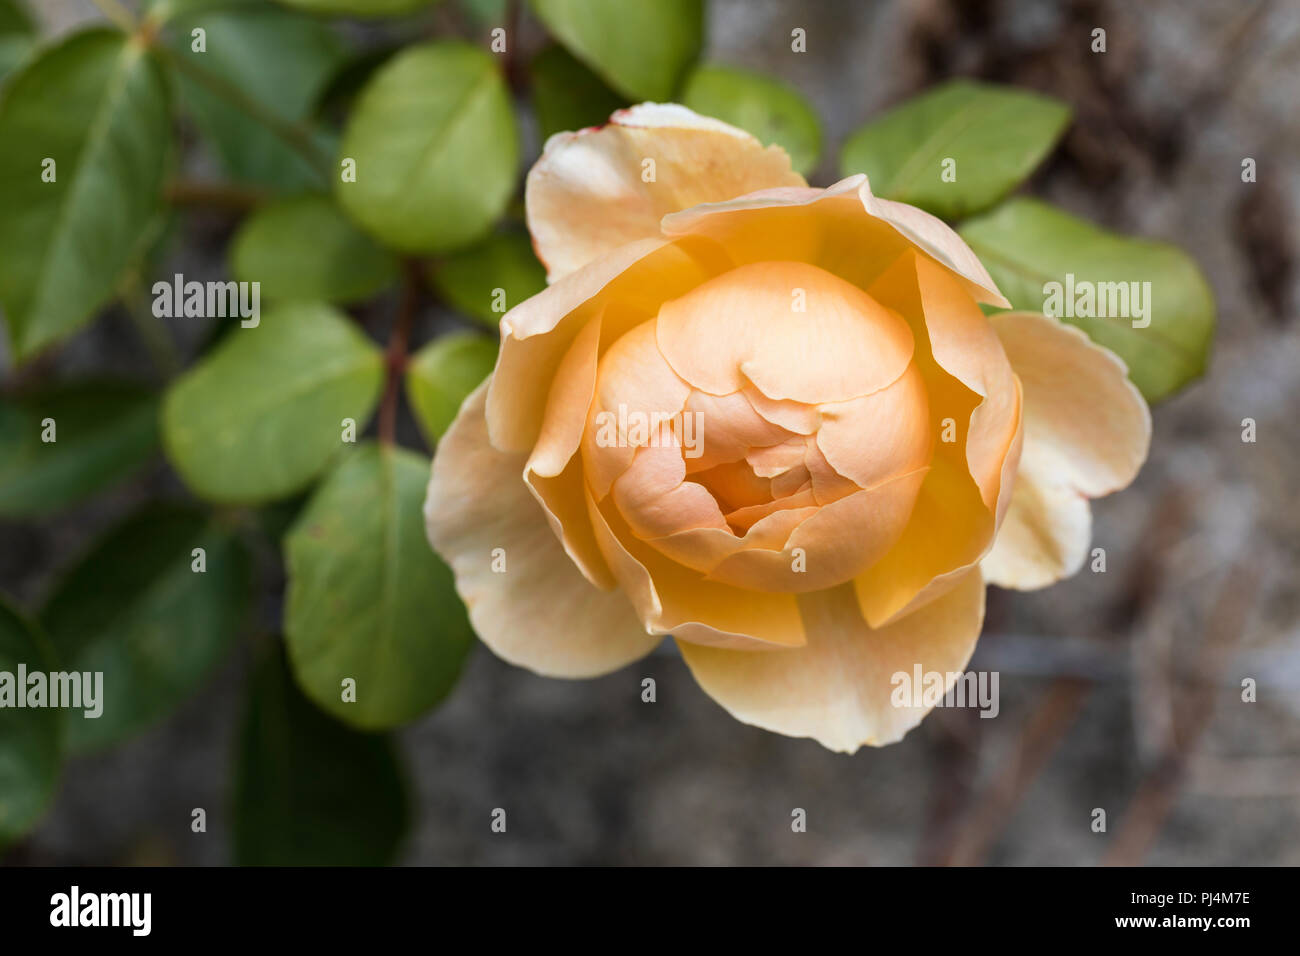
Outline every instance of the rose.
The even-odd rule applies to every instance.
[[[968,661],[982,624],[985,581],[1016,588],[1041,587],[1079,569],[1089,545],[1089,499],[1127,485],[1146,456],[1150,418],[1121,361],[1076,330],[1040,315],[1002,312],[987,319],[978,304],[1007,305],[973,252],[945,224],[918,209],[874,197],[861,174],[824,189],[808,188],[779,149],[678,106],[645,105],[616,113],[607,127],[553,136],[526,181],[528,224],[552,285],[502,317],[500,356],[493,377],[468,398],[437,452],[425,510],[430,540],[451,565],[478,635],[502,658],[550,676],[594,676],[635,661],[672,633],[698,683],[739,720],[844,751],[898,740],[929,708],[891,699],[893,674],[939,671],[949,686]]]

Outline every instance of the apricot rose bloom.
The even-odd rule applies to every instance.
[[[1079,569],[1091,538],[1088,499],[1128,485],[1147,454],[1151,418],[1119,359],[1074,329],[1037,314],[1005,312],[986,317],[979,304],[1008,305],[972,251],[944,223],[915,208],[875,197],[861,174],[824,189],[808,187],[780,149],[679,106],[647,104],[616,113],[607,126],[553,136],[526,180],[527,223],[552,284],[502,317],[500,358],[490,379],[467,399],[437,452],[425,510],[430,541],[451,566],[477,633],[500,657],[544,675],[578,678],[603,674],[639,659],[671,633],[699,685],[739,720],[846,752],[899,740],[929,709],[891,703],[892,674],[963,671],[982,627],[985,583],[1037,589]]]

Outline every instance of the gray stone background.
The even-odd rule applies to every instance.
[[[670,645],[646,661],[594,682],[554,682],[505,665],[480,647],[448,703],[400,734],[419,818],[402,858],[416,864],[1101,864],[1300,864],[1300,336],[1296,223],[1300,216],[1300,1],[902,0],[898,2],[711,0],[707,59],[781,75],[809,96],[825,121],[826,155],[812,182],[834,181],[838,148],[852,130],[887,106],[947,76],[968,75],[1032,87],[1067,99],[1077,112],[1073,130],[1026,189],[1113,229],[1182,243],[1206,271],[1219,303],[1218,337],[1208,376],[1156,410],[1151,458],[1131,489],[1095,504],[1095,542],[1109,552],[1108,573],[1088,573],[1031,595],[990,590],[988,622],[972,667],[1001,671],[1001,713],[994,721],[940,709],[900,744],[847,757],[738,724],[700,692]],[[242,652],[174,718],[120,749],[73,762],[52,812],[9,861],[32,863],[227,863],[231,759],[248,654]],[[39,525],[0,524],[0,589],[30,604],[45,591],[55,570],[137,502],[176,490],[161,468],[100,502]],[[141,358],[124,320],[111,313],[58,357],[60,375],[87,368],[135,370]],[[179,255],[184,272],[219,271],[229,221],[194,215]],[[40,14],[55,31],[96,16],[87,0],[38,0]],[[189,833],[190,808],[208,808],[208,834]],[[489,813],[507,807],[509,833],[490,834]],[[807,29],[808,53],[790,53],[792,27]],[[1258,703],[1240,702],[1240,680],[1258,680]],[[1090,53],[1090,31],[1107,29],[1108,53]],[[641,703],[640,680],[657,679],[658,703]],[[1257,159],[1258,183],[1241,183],[1241,159]],[[1258,443],[1241,443],[1242,418],[1258,421]],[[807,809],[808,833],[791,833],[793,807]],[[1091,811],[1107,810],[1108,833],[1091,832]],[[444,320],[432,313],[423,319],[425,336]]]

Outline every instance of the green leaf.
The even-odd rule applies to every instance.
[[[25,58],[35,45],[35,32],[29,16],[18,0],[0,0],[0,81]]]
[[[218,78],[271,115],[303,127],[324,162],[334,153],[336,134],[311,120],[312,108],[348,55],[342,42],[328,24],[267,2],[182,13],[174,22],[169,46],[173,54],[193,69]],[[326,187],[322,171],[245,108],[183,71],[177,77],[182,99],[200,130],[209,138],[232,180],[290,192]],[[205,52],[194,51],[191,32],[200,26],[206,32]]]
[[[19,361],[81,327],[112,294],[122,275],[142,248],[158,213],[169,148],[170,120],[161,75],[139,44],[113,31],[95,30],[77,34],[40,54],[9,81],[0,109],[0,302],[7,316],[12,350]],[[53,159],[55,182],[42,181],[43,161]]]
[[[41,622],[68,670],[102,673],[102,715],[86,718],[81,711],[66,712],[68,739],[73,750],[95,749],[121,740],[164,718],[193,694],[227,652],[245,625],[250,605],[251,565],[247,552],[231,532],[217,526],[198,510],[170,506],[154,506],[135,514],[99,541],[85,558],[63,578],[41,614]],[[196,548],[204,549],[205,571],[196,571]]]
[[[388,245],[411,253],[443,253],[481,239],[504,210],[515,186],[520,156],[511,102],[496,61],[487,52],[460,42],[437,42],[408,48],[378,70],[359,96],[343,137],[340,157],[355,160],[356,182],[343,181],[341,174],[334,188],[345,211],[358,223]]]
[[[395,281],[401,268],[395,256],[359,230],[342,213],[330,195],[314,194],[281,199],[264,207],[247,219],[232,242],[232,272],[238,281],[260,281],[263,296],[276,301],[301,301],[312,300],[345,303],[368,299]]]
[[[168,457],[191,489],[201,497],[217,502],[258,503],[288,496],[312,481],[344,446],[344,419],[353,419],[358,435],[378,401],[384,375],[380,351],[344,316],[326,305],[294,302],[269,311],[255,328],[237,328],[206,358],[174,383],[163,404],[163,441]]]
[[[531,0],[534,10],[554,37],[604,79],[613,89],[634,100],[671,101],[685,72],[698,55],[704,40],[704,0],[656,0],[652,2],[629,3],[624,0]]]
[[[367,444],[348,456],[318,489],[285,541],[288,573],[285,624],[289,656],[299,684],[317,705],[353,726],[369,729],[390,727],[410,721],[440,701],[454,685],[474,639],[465,610],[454,590],[451,572],[433,552],[426,539],[422,509],[430,469],[428,458],[403,449]],[[343,701],[343,681],[355,680],[355,702]]]
[[[47,707],[18,709],[14,700],[6,700],[0,711],[0,850],[24,834],[38,819],[54,795],[60,777],[62,716],[61,711]],[[0,599],[0,672],[12,676],[14,693],[26,695],[28,688],[16,685],[19,664],[25,665],[27,671],[48,673],[59,669],[48,641],[6,603]]]
[[[550,45],[530,62],[531,92],[543,140],[558,132],[571,131],[604,124],[615,110],[627,105],[627,101],[612,90],[593,72],[558,45]]]
[[[156,25],[164,24],[179,16],[243,6],[266,6],[269,0],[145,0],[144,7],[151,22]]]
[[[0,0],[0,35],[16,33],[33,34],[34,28],[30,15],[20,0]]]
[[[0,400],[0,516],[19,517],[45,514],[67,506],[137,470],[151,455],[156,445],[158,405],[155,395],[146,389],[119,383],[85,383],[57,388],[16,399]],[[53,442],[43,441],[45,419],[53,419]]]
[[[474,333],[462,332],[444,335],[425,347],[412,358],[406,373],[407,396],[416,419],[431,446],[440,438],[454,419],[462,402],[494,369],[499,345],[496,340]]]
[[[501,25],[504,21],[507,14],[508,0],[461,0],[459,5],[464,13],[474,22],[479,25]]]
[[[281,649],[269,649],[257,663],[250,681],[248,705],[240,736],[234,787],[234,855],[236,865],[298,866],[329,865],[375,866],[393,863],[410,821],[410,801],[395,747],[388,736],[357,732],[317,710],[294,685],[285,664]]]
[[[1014,307],[1035,311],[1056,310],[1049,301],[1048,282],[1066,283],[1069,273],[1077,290],[1081,280],[1105,291],[1107,317],[1061,316],[1063,321],[1080,327],[1095,342],[1112,350],[1128,364],[1130,377],[1150,402],[1167,397],[1205,371],[1215,320],[1213,293],[1195,262],[1177,246],[1113,234],[1039,201],[1014,198],[985,216],[965,223],[959,230]],[[1115,316],[1106,283],[1150,282],[1149,295],[1142,296],[1148,319],[1139,318],[1131,299],[1128,316]],[[1133,320],[1150,321],[1147,327],[1133,328]]]
[[[430,278],[435,288],[451,306],[479,320],[495,331],[505,312],[546,288],[545,270],[535,256],[530,239],[522,234],[497,234],[475,246],[437,261],[430,268]]]
[[[699,114],[716,118],[750,132],[766,145],[777,144],[786,150],[796,171],[806,174],[817,165],[820,154],[822,133],[818,116],[806,99],[797,89],[774,78],[750,71],[718,66],[704,66],[694,71],[687,81],[682,97],[682,103]]]
[[[429,5],[434,0],[278,0],[285,5],[315,14],[330,16],[348,16],[374,18],[403,15]]]
[[[875,195],[916,205],[942,218],[953,219],[978,212],[994,205],[1025,179],[1048,153],[1071,120],[1067,104],[1026,90],[956,79],[909,100],[852,134],[840,153],[843,176],[866,172]],[[954,181],[944,181],[945,161],[953,160]]]

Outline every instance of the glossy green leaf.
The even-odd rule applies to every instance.
[[[0,850],[25,833],[41,815],[54,795],[60,777],[62,712],[48,707],[18,709],[10,695],[27,694],[28,688],[17,684],[19,665],[24,665],[26,672],[48,673],[60,669],[47,640],[4,601],[0,600],[0,710]]]
[[[531,92],[543,140],[558,132],[578,130],[604,124],[615,110],[627,105],[627,101],[609,88],[596,74],[558,45],[550,45],[530,62]]]
[[[211,354],[174,383],[163,403],[163,441],[169,458],[189,487],[201,497],[218,502],[258,503],[290,495],[314,479],[344,446],[344,419],[353,419],[359,435],[378,401],[383,378],[382,354],[346,317],[324,304],[294,303],[268,310],[256,328],[234,328]]]
[[[682,103],[702,115],[716,118],[750,132],[765,145],[777,144],[786,150],[796,171],[805,174],[815,167],[820,156],[822,135],[820,122],[814,109],[797,89],[774,78],[750,71],[711,65],[696,69],[688,79],[682,95]]]
[[[19,33],[33,34],[34,28],[31,17],[21,0],[0,0],[0,35]]]
[[[375,18],[407,14],[430,5],[435,0],[278,0],[285,5],[311,13],[328,16],[345,16]]]
[[[0,81],[30,53],[35,43],[35,33],[29,16],[19,0],[0,0]]]
[[[240,736],[234,787],[234,853],[236,865],[296,866],[335,865],[376,866],[393,863],[411,818],[406,784],[393,743],[387,736],[357,732],[316,709],[293,683],[279,647],[268,649],[254,669],[249,686],[249,698]]]
[[[177,17],[207,11],[228,9],[241,6],[267,6],[272,0],[145,0],[144,7],[151,22],[159,25],[164,24]]]
[[[525,234],[496,234],[478,245],[438,260],[430,269],[430,277],[434,287],[451,306],[479,320],[495,331],[504,313],[546,288],[545,270],[534,254],[531,241]]]
[[[422,508],[430,471],[428,458],[396,447],[368,444],[351,453],[321,485],[285,541],[288,573],[285,624],[290,659],[299,684],[317,705],[353,726],[371,730],[407,723],[440,701],[455,684],[474,638],[465,611],[454,589],[451,572],[433,552],[426,539]],[[344,701],[344,681],[355,681],[355,702]]]
[[[474,333],[464,332],[445,335],[432,342],[413,357],[406,372],[407,397],[418,423],[431,446],[439,439],[454,419],[463,400],[493,371],[498,351],[498,340]]]
[[[360,230],[343,214],[330,195],[312,194],[281,199],[262,208],[247,219],[232,242],[231,269],[237,281],[260,281],[262,296],[273,301],[323,301],[345,303],[367,299],[396,281],[401,268],[396,257]]]
[[[499,25],[504,23],[507,14],[508,0],[460,0],[459,5],[462,10],[471,20],[480,25]]]
[[[1070,109],[1065,103],[1025,90],[963,80],[951,81],[909,100],[852,134],[840,153],[843,176],[866,172],[875,195],[916,205],[944,218],[952,219],[982,211],[1002,199],[1034,170],[1051,149],[1070,121]]]
[[[1149,401],[1165,398],[1204,372],[1215,324],[1215,305],[1211,290],[1195,262],[1177,246],[1114,234],[1037,200],[1013,199],[981,218],[967,222],[959,230],[1015,308],[1049,312],[1084,330],[1093,341],[1112,350],[1126,362],[1132,379]],[[1093,306],[1083,308],[1083,295],[1092,295]],[[1059,291],[1060,304],[1051,301],[1052,291]],[[1137,303],[1141,302],[1147,314],[1140,315]],[[1060,290],[1053,290],[1048,283],[1061,283]],[[1075,294],[1067,297],[1067,281]],[[1129,296],[1126,309],[1120,296]],[[1092,316],[1079,314],[1085,308]]]
[[[326,22],[264,2],[180,13],[171,24],[169,45],[173,55],[190,68],[176,71],[182,100],[234,180],[288,192],[327,187],[324,170],[253,115],[248,103],[240,102],[196,78],[195,70],[210,77],[280,120],[300,126],[320,157],[320,166],[327,166],[335,148],[336,134],[312,120],[312,108],[347,56],[343,43]],[[193,29],[205,30],[205,52],[194,51]]]
[[[612,88],[635,101],[672,101],[683,76],[700,52],[704,33],[704,0],[660,0],[630,3],[625,0],[532,0],[533,9],[556,39],[603,78]]]
[[[520,152],[510,99],[496,59],[482,50],[459,42],[440,42],[408,48],[378,70],[359,96],[342,139],[341,160],[355,160],[355,183],[338,178],[336,191],[343,209],[357,222],[389,246],[413,253],[442,253],[469,244],[482,237],[502,213],[515,187]]]
[[[221,528],[196,509],[156,505],[134,515],[95,544],[90,553],[59,582],[40,619],[66,669],[103,674],[101,716],[91,719],[78,710],[65,713],[68,741],[73,750],[97,748],[119,741],[154,724],[190,697],[220,662],[247,623],[251,591],[251,560],[231,531]],[[202,549],[203,572],[196,570],[196,549]]]
[[[115,383],[84,383],[65,386],[15,399],[0,400],[0,516],[15,517],[45,514],[69,505],[135,471],[148,459],[157,444],[157,397],[145,388]],[[52,432],[47,432],[45,421],[52,420]],[[47,434],[56,439],[50,443],[42,439]]]
[[[75,35],[42,53],[8,81],[0,108],[0,294],[14,354],[21,360],[81,327],[110,296],[134,257],[140,253],[158,213],[169,148],[170,122],[163,82],[155,65],[138,44],[113,31],[95,30]],[[50,170],[55,181],[42,181],[45,170]]]

